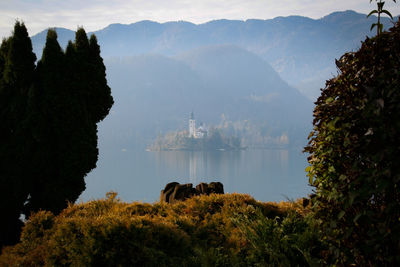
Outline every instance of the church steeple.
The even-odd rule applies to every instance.
[[[193,137],[196,138],[196,130],[194,116],[193,110],[190,115],[189,124],[189,137]]]

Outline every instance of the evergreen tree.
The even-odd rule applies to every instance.
[[[29,217],[31,212],[43,209],[58,213],[67,206],[68,202],[74,202],[85,188],[84,177],[95,167],[98,158],[97,137],[97,123],[106,117],[113,103],[111,91],[106,82],[105,69],[96,37],[92,36],[89,42],[85,31],[81,28],[76,32],[75,42],[69,42],[65,54],[57,41],[57,33],[53,30],[49,30],[41,59],[35,68],[36,57],[32,52],[32,45],[24,24],[16,22],[13,36],[3,41],[0,50],[0,137],[2,141],[0,149],[0,183],[2,191],[0,195],[0,211],[3,218],[0,230],[0,246],[17,242],[22,223],[19,219],[22,213]]]
[[[90,113],[90,103],[87,99],[96,98],[96,93],[100,94],[102,88],[96,88],[92,91],[90,87],[92,82],[89,73],[89,42],[86,33],[83,28],[79,28],[76,33],[75,39],[75,43],[70,42],[67,47],[66,56],[67,62],[66,64],[68,72],[68,80],[67,84],[71,93],[71,105],[69,117],[74,119],[69,121],[68,120],[70,131],[66,149],[70,152],[65,158],[65,168],[68,173],[68,179],[72,185],[74,183],[76,188],[80,187],[83,191],[85,186],[83,178],[89,172],[96,167],[96,163],[98,158],[97,137],[97,126]],[[75,197],[74,202],[80,194],[74,195],[72,191],[69,193]],[[76,177],[80,177],[78,180]]]
[[[5,63],[7,57],[10,40],[10,38],[6,39],[3,39],[0,48],[0,76],[1,78],[0,83],[3,83],[3,75],[4,71]]]
[[[64,154],[68,153],[65,148],[64,142],[69,138],[66,132],[71,131],[65,127],[68,120],[70,106],[69,103],[71,98],[66,85],[67,80],[65,76],[66,72],[65,60],[65,56],[57,40],[57,33],[53,30],[48,30],[46,41],[41,60],[38,62],[36,71],[37,75],[35,86],[30,96],[29,109],[29,115],[30,129],[34,137],[35,143],[35,148],[33,152],[33,159],[35,167],[32,171],[33,179],[30,179],[30,198],[25,207],[25,212],[27,216],[32,211],[36,211],[40,209],[45,209],[55,212],[59,212],[66,204],[67,196],[65,196],[65,192],[69,185],[63,176],[63,172],[62,165]]]
[[[91,53],[88,39],[85,30],[81,28],[76,33],[75,43],[69,42],[66,53],[63,53],[57,41],[57,35],[55,31],[49,30],[42,58],[39,62],[37,67],[38,79],[35,96],[31,106],[32,108],[31,114],[35,114],[32,119],[37,147],[35,159],[37,162],[36,166],[41,166],[35,174],[34,184],[32,184],[33,192],[27,206],[26,213],[40,209],[45,209],[58,213],[67,206],[67,202],[74,202],[85,188],[84,176],[96,167],[98,157],[97,138],[97,127],[96,123],[107,115],[113,103],[110,89],[105,78],[105,70],[97,42],[94,43],[95,53]],[[97,101],[95,99],[107,99],[109,103]]]
[[[111,95],[111,88],[107,85],[106,74],[106,70],[104,65],[103,60],[100,54],[100,47],[97,42],[97,39],[95,35],[91,35],[89,42],[89,49],[90,77],[89,79],[91,83],[90,86],[93,95],[97,96],[89,98],[91,101],[89,107],[94,120],[98,122],[102,121],[106,117],[110,110],[113,104],[113,99]]]
[[[8,39],[3,41],[0,51],[0,70],[1,75],[0,84],[0,137],[1,141],[0,150],[0,182],[1,186],[0,201],[0,214],[2,215],[0,237],[0,244],[9,244],[17,241],[21,224],[19,218],[23,208],[24,203],[28,196],[29,192],[29,188],[27,181],[31,164],[29,155],[32,145],[32,140],[31,136],[27,130],[26,117],[26,111],[28,95],[33,83],[36,57],[32,51],[32,45],[26,28],[23,23],[17,22],[14,27],[13,35]]]

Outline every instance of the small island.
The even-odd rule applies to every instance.
[[[207,128],[202,122],[197,129],[193,112],[191,112],[188,124],[189,124],[188,130],[174,132],[170,132],[163,136],[159,135],[151,146],[147,147],[149,151],[157,151],[180,150],[190,150],[194,151],[209,150],[218,150],[222,151],[229,150],[238,150],[245,149],[245,147],[241,146],[241,138],[234,136],[227,136],[223,134],[221,129],[214,127]]]

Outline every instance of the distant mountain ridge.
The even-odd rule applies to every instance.
[[[218,20],[198,25],[183,21],[162,23],[143,21],[128,25],[114,24],[95,32],[99,42],[107,70],[107,77],[115,102],[110,114],[99,126],[100,145],[115,148],[144,148],[152,143],[156,137],[167,132],[187,129],[189,112],[194,111],[198,119],[209,125],[219,125],[229,135],[238,136],[247,147],[271,147],[282,137],[287,138],[288,147],[303,147],[312,125],[312,101],[304,96],[314,99],[326,80],[337,71],[333,61],[347,51],[355,50],[366,35],[371,34],[369,30],[374,18],[366,19],[366,15],[350,11],[336,12],[317,20],[299,16],[279,17],[269,20],[248,20],[244,21]],[[32,37],[33,47],[39,58],[45,42],[46,30]],[[60,44],[65,47],[68,41],[74,38],[74,32],[66,29],[57,29]],[[390,22],[386,17],[383,21],[386,28],[390,26]]]
[[[284,80],[301,90],[304,94],[314,99],[318,91],[316,87],[323,87],[324,80],[331,77],[336,71],[334,64],[334,59],[340,57],[344,52],[357,49],[365,36],[375,34],[369,30],[372,23],[377,19],[373,17],[366,19],[366,15],[350,11],[332,13],[319,19],[312,19],[300,16],[278,17],[266,20],[250,19],[245,21],[231,20],[216,20],[197,25],[189,22],[182,21],[161,23],[150,21],[141,21],[127,25],[123,24],[112,24],[95,32],[102,49],[102,56],[106,58],[111,57],[137,56],[143,54],[160,54],[166,56],[175,56],[188,51],[206,46],[223,45],[229,44],[238,46],[256,54],[271,64]],[[44,31],[32,37],[35,53],[40,56],[46,33]],[[73,31],[59,28],[58,31],[60,43],[65,46],[68,40],[73,38]],[[383,18],[383,23],[386,29],[392,25],[389,18]]]

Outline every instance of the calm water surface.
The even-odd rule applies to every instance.
[[[306,156],[299,150],[262,150],[197,152],[183,151],[164,151],[160,152],[132,151],[101,151],[96,169],[91,172],[86,178],[86,189],[79,199],[85,201],[104,197],[107,191],[116,191],[121,199],[129,202],[134,201],[153,202],[159,199],[160,192],[167,183],[174,181],[181,183],[192,183],[196,185],[201,182],[219,181],[223,183],[225,192],[234,192],[251,194],[255,199],[262,201],[279,201],[288,199],[294,199],[305,196],[311,192],[311,188],[307,185],[308,181],[304,170],[307,165]]]

